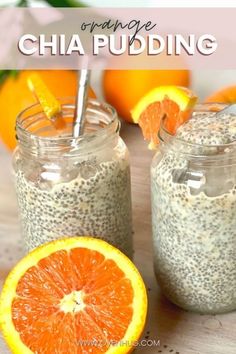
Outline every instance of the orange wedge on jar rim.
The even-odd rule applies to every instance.
[[[141,128],[144,138],[150,142],[149,148],[154,149],[158,144],[158,133],[163,117],[165,117],[165,128],[170,134],[174,135],[179,126],[189,119],[191,112],[197,101],[197,96],[190,90],[184,87],[172,86],[160,86],[147,93],[136,105],[131,112],[132,118],[135,123],[138,123]]]
[[[74,237],[54,241],[43,245],[30,253],[19,262],[7,277],[0,299],[0,323],[3,334],[13,354],[78,354],[127,353],[132,351],[144,328],[147,310],[147,298],[145,286],[139,272],[131,261],[117,249],[102,240],[86,237]]]
[[[29,89],[33,92],[40,104],[46,116],[52,123],[55,127],[57,129],[62,129],[65,127],[65,123],[62,116],[62,108],[60,103],[57,99],[52,93],[41,78],[38,73],[34,73],[29,76],[27,81]]]

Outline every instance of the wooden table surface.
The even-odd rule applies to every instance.
[[[236,354],[236,313],[214,316],[193,314],[182,310],[168,302],[161,294],[156,283],[153,272],[152,261],[151,221],[149,168],[153,153],[147,150],[147,144],[143,141],[138,127],[124,124],[121,134],[130,149],[131,157],[132,181],[133,214],[135,250],[135,261],[145,280],[149,296],[149,309],[148,320],[143,337],[150,340],[147,344],[151,345],[137,348],[136,351],[145,354],[169,353],[176,354]],[[0,147],[0,238],[1,242],[0,253],[0,280],[1,284],[11,268],[22,255],[20,232],[14,191],[11,174],[11,156]],[[3,341],[0,337],[0,354],[10,354]]]

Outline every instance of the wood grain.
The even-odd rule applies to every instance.
[[[138,127],[124,124],[121,133],[129,148],[131,155],[132,187],[134,235],[135,247],[135,262],[143,275],[148,289],[149,299],[149,309],[148,320],[143,339],[155,340],[157,345],[137,347],[136,351],[145,354],[169,353],[176,354],[236,354],[236,313],[213,316],[204,316],[184,311],[173,305],[162,296],[159,290],[153,273],[152,260],[151,219],[150,194],[150,183],[149,170],[153,153],[147,150],[147,144],[143,141]],[[0,152],[0,237],[1,241],[0,254],[0,281],[2,282],[11,268],[22,255],[19,223],[18,223],[16,203],[11,173],[11,157],[1,147]],[[9,354],[2,339],[0,341],[0,354]]]

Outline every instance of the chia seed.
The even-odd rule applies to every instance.
[[[130,186],[130,170],[127,161],[122,159],[113,160],[99,163],[89,161],[77,166],[77,176],[69,181],[63,182],[55,182],[51,183],[39,180],[39,178],[32,180],[25,172],[19,160],[16,175],[16,190],[22,223],[23,235],[27,251],[31,250],[43,243],[62,237],[71,236],[80,236],[87,235],[101,238],[112,244],[120,249],[130,257],[132,257],[132,232]]]

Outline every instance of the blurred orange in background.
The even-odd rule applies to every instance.
[[[212,103],[210,102],[217,103],[227,103],[231,104],[236,102],[236,87],[235,85],[233,86],[229,86],[219,90],[215,92],[206,98],[205,102]]]
[[[130,111],[145,94],[152,89],[158,86],[167,85],[175,85],[189,87],[190,83],[190,72],[187,70],[108,70],[104,72],[103,81],[104,96],[108,103],[109,103],[115,107],[120,117],[131,123],[132,120]]]
[[[1,109],[0,126],[0,138],[9,149],[13,150],[16,146],[15,129],[16,116],[24,109],[34,103],[37,102],[35,97],[29,89],[27,83],[27,78],[35,71],[19,71],[15,76],[11,75],[10,73],[0,86],[0,105]],[[75,96],[77,84],[77,76],[75,71],[63,70],[45,70],[41,71],[37,71],[47,86],[56,97],[66,97]],[[94,93],[90,89],[90,96],[95,97]]]

